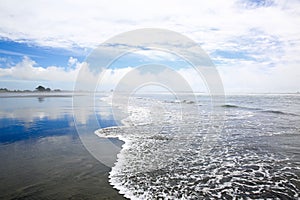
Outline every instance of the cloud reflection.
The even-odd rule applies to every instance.
[[[62,93],[55,96],[50,96],[43,94],[34,95],[31,93],[27,94],[13,94],[12,96],[8,96],[4,94],[0,94],[0,118],[2,119],[6,118],[7,119],[19,120],[29,124],[38,120],[56,120],[64,118],[67,116],[71,119],[73,118],[73,113],[74,109],[80,109],[72,106],[72,93]],[[112,117],[110,108],[104,105],[101,101],[101,99],[96,97],[97,106],[79,110],[80,116],[77,120],[78,123],[83,125],[87,123],[91,116],[96,115],[102,120],[111,120]]]

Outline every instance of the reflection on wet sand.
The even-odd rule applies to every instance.
[[[23,98],[17,97],[0,97],[0,157],[1,161],[0,170],[0,199],[124,199],[109,185],[107,177],[110,169],[99,162],[90,155],[81,143],[75,129],[72,113],[72,100],[71,96],[50,97],[28,96]],[[86,122],[94,112],[93,110],[85,110],[82,116],[82,123]],[[112,122],[107,115],[103,120],[103,123],[108,125]],[[118,140],[115,144],[122,145]]]

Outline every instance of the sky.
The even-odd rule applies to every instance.
[[[39,1],[30,0],[22,2],[14,0],[0,0],[0,88],[33,90],[38,84],[55,89],[72,90],[78,73],[84,64],[86,59],[97,46],[116,35],[129,31],[142,28],[161,28],[171,30],[186,36],[196,42],[206,52],[213,62],[219,73],[226,93],[235,92],[264,92],[279,93],[300,91],[299,79],[300,75],[300,0],[294,0],[254,0],[198,1],[194,0],[186,1],[175,0],[169,1],[140,1],[136,0],[120,1],[113,0],[107,1],[98,0],[72,1],[67,0],[53,1]],[[114,88],[120,79],[132,70],[136,64],[141,64],[148,59],[174,66],[177,70],[195,90],[203,90],[198,85],[199,77],[195,76],[192,71],[185,67],[185,63],[162,52],[139,52],[120,59],[112,68],[106,71],[103,89]]]

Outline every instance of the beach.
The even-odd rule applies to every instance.
[[[77,134],[72,114],[72,94],[56,94],[44,95],[43,94],[6,94],[5,97],[0,97],[0,155],[1,162],[0,167],[0,199],[124,199],[116,190],[111,187],[108,181],[108,175],[111,169],[101,163],[91,156],[82,144]]]
[[[212,106],[210,96],[200,94],[193,96],[184,94],[179,100],[168,94],[155,94],[132,96],[129,101],[118,101],[112,105],[111,94],[96,94],[94,107],[87,105],[87,110],[72,105],[72,94],[34,94],[7,94],[1,97],[0,128],[0,199],[126,199],[151,199],[155,198],[184,199],[222,198],[226,199],[237,198],[275,198],[298,199],[300,189],[299,119],[300,113],[299,94],[271,94],[235,95],[227,96],[224,102],[217,102]],[[76,121],[73,115],[73,110],[77,110]],[[100,151],[91,154],[92,150]],[[99,149],[91,149],[94,145]],[[122,113],[118,116],[115,111]]]

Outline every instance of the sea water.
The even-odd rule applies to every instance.
[[[198,95],[196,101],[187,95],[185,99],[179,101],[167,95],[144,95],[132,97],[125,105],[112,104],[127,113],[127,117],[123,119],[122,125],[118,127],[101,129],[95,132],[98,136],[112,138],[117,137],[125,142],[116,162],[109,175],[111,185],[127,198],[136,199],[203,199],[220,198],[231,199],[240,198],[263,199],[267,198],[298,199],[300,191],[300,95],[292,94],[288,95],[236,95],[226,96],[225,102],[212,105],[210,96]],[[111,98],[100,98],[99,101],[111,102]]]

